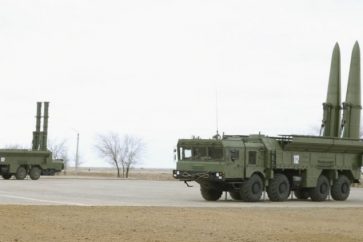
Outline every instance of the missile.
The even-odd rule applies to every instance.
[[[341,107],[340,105],[341,99],[340,95],[341,86],[340,55],[340,49],[338,43],[336,43],[333,50],[329,77],[329,81],[326,101],[323,105],[323,118],[321,128],[321,135],[331,137],[339,137],[340,119],[340,111]]]
[[[40,134],[41,116],[41,110],[42,104],[41,102],[37,102],[36,122],[36,131],[33,132],[33,136],[32,147],[33,150],[38,150],[40,143]]]
[[[356,42],[353,48],[352,52],[350,68],[349,73],[348,84],[346,98],[345,102],[343,104],[343,116],[341,124],[340,136],[343,138],[359,139],[360,135],[360,123],[361,101],[361,95],[360,72],[360,50],[358,42]]]
[[[44,102],[43,122],[43,130],[42,135],[41,150],[47,151],[47,145],[48,127],[48,120],[49,116],[48,114],[49,106],[49,102]]]

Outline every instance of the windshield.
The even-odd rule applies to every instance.
[[[210,160],[223,159],[223,149],[219,147],[180,147],[179,152],[179,160]]]

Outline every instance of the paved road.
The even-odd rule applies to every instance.
[[[48,205],[68,205],[91,206],[154,206],[197,207],[363,207],[363,189],[352,188],[351,196],[346,202],[339,202],[331,200],[323,202],[317,202],[290,200],[286,202],[269,202],[266,194],[266,200],[255,203],[249,203],[234,201],[229,197],[225,201],[224,197],[220,200],[216,202],[208,202],[203,200],[200,195],[198,184],[194,183],[192,188],[187,188],[184,183],[176,181],[154,181],[132,180],[100,179],[72,179],[51,177],[51,178],[42,177],[39,181],[26,180],[22,181],[14,180],[0,180],[0,204]]]

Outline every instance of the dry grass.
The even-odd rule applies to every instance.
[[[326,209],[310,208],[288,208],[284,209],[272,208],[173,208],[151,207],[84,207],[62,206],[0,206],[0,214],[2,218],[0,224],[2,231],[0,241],[327,241],[331,242],[346,241],[363,241],[363,231],[361,227],[363,220],[363,208]]]
[[[140,168],[138,169],[134,169],[130,170],[128,179],[149,180],[175,180],[172,176],[172,169],[144,169]],[[69,169],[68,171],[60,173],[59,176],[69,176],[94,177],[113,178],[117,178],[117,174],[116,169],[108,168],[80,168],[77,172],[73,169]]]

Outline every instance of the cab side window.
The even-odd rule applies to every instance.
[[[249,151],[248,154],[248,160],[249,164],[254,165],[256,165],[256,160],[257,156],[256,151]]]

